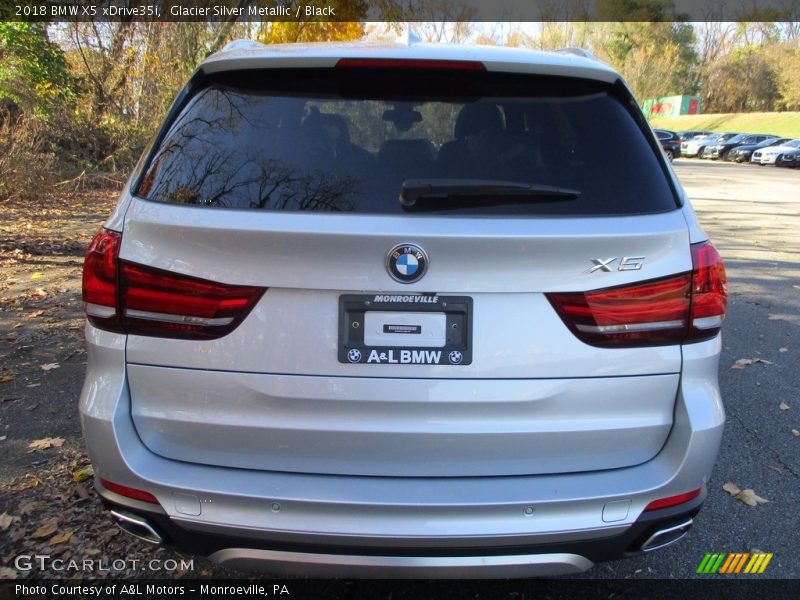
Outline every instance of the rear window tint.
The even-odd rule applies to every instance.
[[[137,193],[151,200],[213,207],[278,211],[322,211],[368,213],[405,213],[399,199],[404,180],[510,182],[578,190],[578,197],[487,197],[478,202],[449,201],[438,207],[432,198],[428,213],[469,214],[615,215],[653,213],[675,209],[677,204],[662,164],[630,112],[608,84],[564,77],[403,70],[309,69],[233,72],[209,80],[191,96],[168,129],[142,176]]]

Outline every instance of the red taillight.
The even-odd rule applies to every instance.
[[[577,337],[588,344],[601,347],[632,347],[677,344],[710,339],[718,333],[725,314],[726,300],[726,283],[724,267],[718,253],[709,242],[692,245],[693,271],[675,276],[587,292],[548,293],[547,297],[564,322]]]
[[[605,347],[657,345],[680,343],[685,333],[690,303],[690,273],[682,275],[640,283],[588,292],[547,294],[548,298],[563,320],[576,336],[588,344]]]
[[[148,492],[119,484],[100,478],[100,483],[108,490],[126,497],[150,503],[158,504],[158,500],[153,495]]]
[[[647,505],[644,510],[647,511],[657,510],[679,505],[690,501],[699,496],[703,490],[701,488],[681,494],[676,495],[656,500]]]
[[[481,62],[474,61],[452,60],[403,59],[361,58],[341,58],[336,64],[336,68],[392,69],[412,69],[486,71],[485,65]]]
[[[691,321],[686,341],[698,341],[714,337],[719,331],[726,313],[727,297],[727,281],[723,261],[714,246],[709,242],[692,245],[693,272],[692,285]]]
[[[92,241],[87,251],[83,269],[83,301],[88,320],[94,325],[103,329],[115,331],[120,331],[117,290],[118,272],[118,255],[121,242],[121,234],[114,231],[102,230]]]
[[[229,333],[239,325],[264,293],[264,287],[228,285],[196,278],[117,259],[122,236],[114,232],[103,231],[92,241],[84,266],[84,301],[89,322],[100,328],[129,334],[188,339],[216,339]]]

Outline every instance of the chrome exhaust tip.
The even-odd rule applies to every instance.
[[[149,543],[160,545],[164,542],[163,538],[157,531],[145,518],[126,512],[115,510],[110,510],[113,522],[123,531],[137,538]]]
[[[660,549],[675,543],[686,535],[693,524],[693,518],[688,518],[676,525],[664,529],[660,529],[653,533],[642,545],[640,550],[644,552],[648,552]]]

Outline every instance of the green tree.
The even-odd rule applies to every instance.
[[[698,60],[695,45],[695,34],[692,25],[681,22],[630,22],[597,24],[590,29],[593,49],[600,59],[604,59],[621,72],[639,100],[669,95],[690,94],[697,92],[699,81],[697,67]]]
[[[44,114],[51,112],[60,102],[73,99],[76,80],[70,75],[62,50],[55,44],[49,41],[44,25],[39,23],[9,22],[0,22],[0,101],[16,105],[23,110]]]

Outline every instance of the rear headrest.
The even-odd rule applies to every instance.
[[[317,107],[312,107],[310,114],[304,119],[302,127],[304,131],[316,134],[323,134],[324,128],[334,128],[338,131],[337,142],[349,142],[350,138],[349,129],[347,121],[342,115],[325,113],[320,113]]]
[[[502,114],[498,106],[492,104],[482,103],[466,104],[461,110],[457,118],[454,130],[455,139],[464,139],[474,134],[484,130],[494,130],[499,131],[503,129],[504,125]]]

